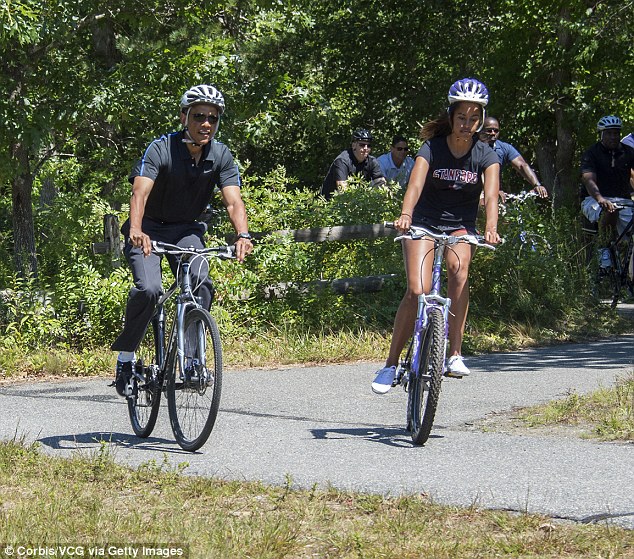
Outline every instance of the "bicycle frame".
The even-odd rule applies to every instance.
[[[166,371],[173,370],[173,363],[167,359],[174,354],[173,347],[176,343],[176,354],[181,371],[185,371],[185,358],[184,321],[187,310],[191,307],[202,308],[192,290],[191,278],[189,272],[191,263],[187,254],[181,261],[178,276],[172,284],[156,303],[156,310],[151,322],[155,334],[156,346],[156,352],[162,389],[166,387],[168,380]],[[164,304],[180,288],[180,292],[176,299],[176,307],[175,320],[171,325],[170,332],[167,338],[165,329],[166,321]],[[169,253],[170,245],[154,243],[154,250],[161,255]],[[137,374],[138,380],[145,380]],[[231,257],[224,254],[224,258]],[[171,247],[175,249],[180,247]]]
[[[444,250],[447,245],[438,239],[434,239],[434,260],[432,270],[432,278],[430,294],[422,294],[418,296],[417,315],[413,334],[414,338],[412,352],[412,358],[411,369],[418,375],[420,355],[419,349],[421,336],[427,327],[429,314],[432,308],[441,308],[445,325],[445,338],[448,333],[448,319],[451,302],[450,298],[441,296],[442,280],[442,265],[444,257]]]
[[[431,288],[428,294],[422,294],[418,296],[417,315],[410,350],[407,354],[401,370],[408,369],[418,375],[420,359],[420,340],[428,325],[428,317],[433,309],[439,308],[442,312],[446,340],[448,333],[448,322],[451,303],[451,299],[441,295],[442,283],[442,267],[445,250],[452,245],[462,242],[466,242],[473,245],[494,248],[473,235],[466,235],[454,236],[434,233],[423,227],[412,226],[409,235],[397,236],[395,240],[399,240],[403,238],[409,238],[413,240],[419,240],[425,237],[431,239],[434,244],[434,261],[432,267],[432,275]],[[443,360],[443,375],[445,371],[445,364]],[[411,359],[411,363],[407,363],[408,358]],[[444,350],[446,353],[446,342]],[[386,226],[391,225],[386,222]]]

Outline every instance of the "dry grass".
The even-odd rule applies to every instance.
[[[117,545],[170,543],[188,548],[190,557],[237,558],[382,558],[527,558],[634,557],[634,532],[607,525],[581,525],[553,522],[542,516],[440,506],[419,495],[391,498],[329,490],[295,491],[289,479],[286,487],[270,488],[254,483],[226,482],[182,475],[181,469],[151,462],[136,469],[115,465],[106,446],[89,457],[66,459],[44,457],[34,448],[11,442],[0,444],[0,541],[14,545],[34,544]]]

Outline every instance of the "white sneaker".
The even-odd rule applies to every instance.
[[[455,355],[450,357],[447,362],[445,375],[449,377],[457,378],[461,378],[470,374],[470,370],[466,366],[461,355]]]
[[[385,367],[378,371],[374,380],[371,386],[374,393],[379,394],[385,394],[392,388],[392,384],[395,378],[396,372],[396,366],[392,366],[390,367]]]

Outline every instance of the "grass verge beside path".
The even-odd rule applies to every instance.
[[[494,557],[567,558],[593,557],[634,558],[634,532],[610,526],[555,523],[543,516],[438,506],[422,495],[394,498],[326,490],[299,491],[291,489],[291,479],[286,487],[270,488],[256,483],[228,482],[181,475],[186,465],[177,468],[151,462],[134,469],[114,463],[107,444],[89,457],[78,455],[70,459],[52,458],[40,453],[36,447],[13,442],[0,443],[0,540],[5,545],[123,545],[144,544],[160,547],[164,543],[188,548],[190,558],[361,558],[490,558]]]
[[[580,427],[582,436],[590,438],[597,438],[607,441],[634,441],[634,371],[627,376],[620,379],[614,388],[603,388],[586,395],[570,394],[565,398],[542,405],[523,409],[516,415],[529,427],[546,427],[554,425]]]

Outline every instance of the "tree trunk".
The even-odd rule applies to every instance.
[[[548,138],[549,139],[540,139],[535,147],[536,161],[540,179],[543,184],[549,191],[552,195],[556,179],[556,157],[557,147],[555,143],[552,139]]]
[[[37,263],[33,222],[32,197],[33,179],[30,169],[28,152],[22,143],[14,145],[12,152],[13,157],[17,164],[18,171],[13,180],[12,189],[12,204],[14,239],[14,255],[16,270],[22,277],[37,276]]]
[[[572,127],[570,123],[570,104],[566,89],[570,87],[572,80],[571,72],[568,67],[561,67],[554,72],[554,83],[560,94],[555,107],[555,120],[557,131],[557,148],[555,160],[556,176],[553,185],[553,202],[556,208],[575,204],[577,199],[576,174],[573,166],[575,143]],[[573,42],[569,27],[562,24],[559,29],[558,36],[559,47],[566,52],[572,48]],[[565,4],[561,9],[559,14],[561,23],[570,21],[570,9]]]

